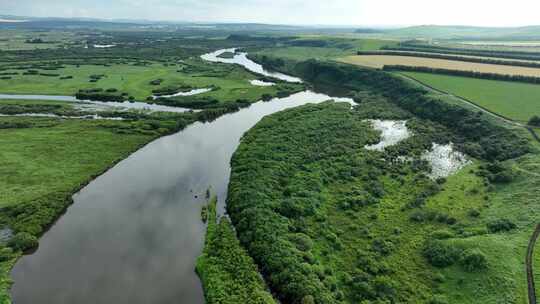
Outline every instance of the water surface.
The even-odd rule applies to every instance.
[[[212,53],[205,54],[201,56],[202,59],[207,61],[241,65],[248,70],[255,73],[289,82],[296,83],[300,83],[303,81],[299,78],[295,77],[284,74],[277,72],[271,72],[266,70],[259,64],[251,60],[247,57],[247,53],[241,52],[237,53],[235,48],[230,49],[224,49],[216,51]],[[233,58],[222,58],[218,56],[228,52],[231,52],[235,54]]]
[[[179,133],[158,139],[136,152],[90,184],[74,196],[74,203],[52,228],[40,239],[40,246],[36,252],[20,259],[12,271],[13,284],[12,295],[15,304],[101,304],[137,304],[204,303],[204,295],[199,279],[194,271],[196,258],[201,254],[205,230],[199,214],[206,190],[210,185],[219,197],[219,211],[223,213],[230,171],[229,163],[242,135],[266,115],[285,109],[311,102],[316,103],[328,100],[328,96],[311,92],[301,92],[286,98],[257,103],[236,113],[224,116],[211,123],[195,123]]]
[[[97,108],[106,110],[117,109],[129,109],[144,110],[152,112],[168,112],[181,113],[191,111],[191,109],[144,103],[144,102],[129,101],[121,102],[106,102],[87,100],[80,100],[73,96],[51,95],[31,95],[9,94],[0,94],[0,99],[23,100],[59,101],[71,102],[77,105],[91,105]]]

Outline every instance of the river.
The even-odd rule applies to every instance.
[[[133,154],[96,179],[74,196],[74,203],[41,239],[37,251],[20,259],[12,271],[14,282],[11,293],[14,304],[42,303],[47,304],[91,304],[109,303],[122,304],[165,304],[174,303],[203,304],[204,300],[202,286],[194,270],[196,259],[203,249],[205,226],[201,220],[200,211],[205,201],[205,191],[210,185],[219,198],[219,212],[223,214],[230,172],[230,160],[243,134],[256,124],[263,117],[281,110],[309,103],[318,103],[331,98],[325,95],[307,91],[287,97],[266,102],[258,102],[236,113],[225,115],[210,123],[195,123],[179,133],[158,139]]]

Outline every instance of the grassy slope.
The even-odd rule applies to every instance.
[[[426,73],[404,72],[403,74],[407,75],[435,88],[451,93],[470,100],[481,106],[501,115],[505,116],[517,121],[526,122],[534,115],[540,115],[540,85],[479,79],[464,77],[440,75]]]
[[[199,95],[197,97],[211,97],[223,101],[234,101],[238,99],[246,99],[252,101],[259,100],[263,94],[275,95],[278,87],[263,87],[250,85],[249,81],[257,78],[257,76],[238,67],[230,65],[226,66],[201,62],[195,59],[188,64],[177,66],[166,66],[156,63],[146,66],[136,66],[129,64],[114,64],[109,67],[94,65],[82,65],[78,67],[69,65],[62,69],[51,71],[41,71],[45,73],[59,74],[63,76],[73,76],[73,79],[61,80],[55,77],[24,75],[17,75],[7,80],[0,80],[0,92],[14,94],[74,95],[80,89],[101,88],[105,89],[115,88],[122,92],[126,92],[138,100],[143,100],[152,95],[152,90],[170,86],[189,85],[195,88],[205,88],[213,85],[218,86],[219,90]],[[89,75],[100,75],[101,73],[107,76],[95,83],[89,82]],[[150,81],[160,78],[164,80],[160,86],[149,85]],[[185,68],[187,72],[176,72]]]
[[[228,218],[217,219],[216,209],[217,199],[214,195],[210,200],[208,204],[208,224],[206,236],[205,247],[202,255],[198,258],[196,268],[197,272],[200,277],[204,287],[205,293],[206,303],[211,304],[234,304],[238,303],[253,304],[274,304],[276,303],[266,288],[265,284],[258,272],[257,268],[252,259],[241,246],[236,236],[236,234]]]

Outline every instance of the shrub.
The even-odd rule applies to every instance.
[[[15,235],[8,243],[9,246],[15,250],[26,251],[37,247],[38,245],[38,241],[36,237],[29,233],[24,232],[20,232]]]
[[[480,212],[476,209],[471,209],[468,211],[468,215],[471,217],[475,217],[475,218],[480,216]]]
[[[534,116],[529,120],[528,124],[531,126],[540,127],[540,116],[534,115],[536,116]]]
[[[454,233],[450,231],[445,229],[440,229],[442,230],[437,230],[432,233],[431,236],[434,240],[435,239],[439,240],[452,238],[454,237]]]
[[[8,260],[12,258],[13,256],[13,251],[12,249],[8,247],[5,247],[0,249],[0,262],[3,262]]]
[[[453,244],[438,240],[430,240],[427,241],[423,251],[423,254],[430,264],[436,267],[446,267],[454,264],[458,260],[460,256],[461,250],[453,245]]]
[[[434,295],[430,301],[427,303],[432,304],[447,304],[449,303],[446,297],[447,296],[441,295]]]
[[[315,304],[315,302],[314,297],[310,295],[307,295],[302,298],[301,304]]]
[[[492,221],[487,224],[488,231],[492,233],[503,232],[509,231],[516,228],[516,224],[511,221],[508,219],[498,219],[493,221]]]
[[[487,260],[484,254],[480,250],[476,249],[471,249],[469,250],[465,250],[462,254],[460,259],[460,263],[463,268],[467,271],[471,272],[479,270],[487,269]]]
[[[296,246],[298,250],[303,251],[308,251],[312,248],[313,244],[313,242],[310,237],[302,233],[297,233],[290,236],[289,235],[289,240]]]

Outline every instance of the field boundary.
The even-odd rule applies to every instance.
[[[458,99],[476,108],[497,118],[504,120],[505,122],[516,126],[528,128],[525,124],[523,124],[503,115],[494,112],[468,99],[434,87],[415,78],[411,76],[400,73],[396,73],[403,77],[418,83],[436,92],[450,96]]]

